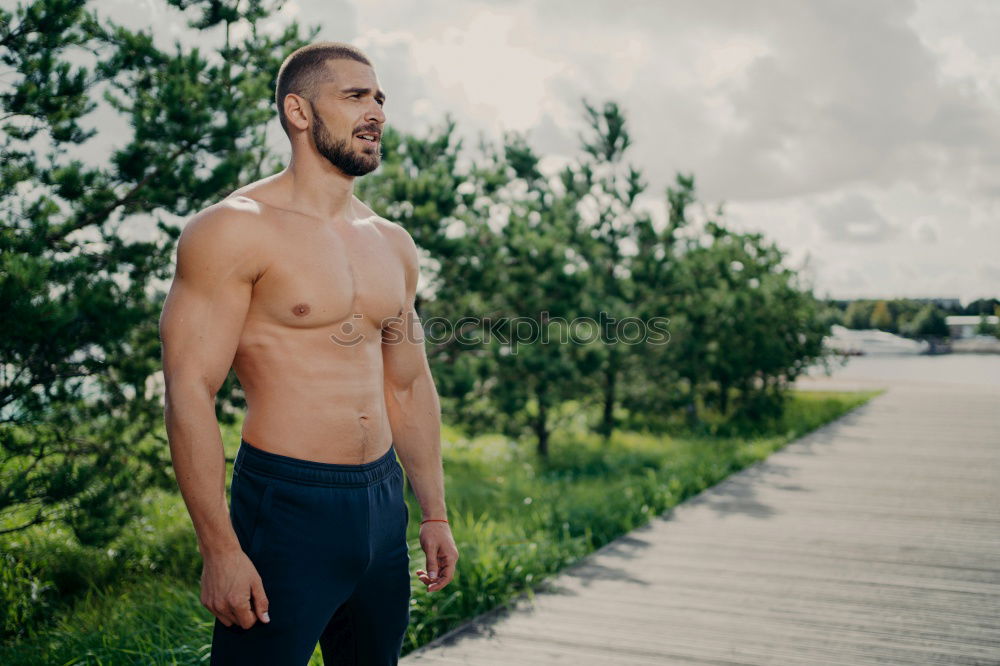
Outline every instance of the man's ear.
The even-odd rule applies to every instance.
[[[307,108],[310,106],[306,99],[294,93],[290,93],[285,96],[283,103],[286,120],[288,124],[300,130],[306,130],[311,122],[311,109]]]

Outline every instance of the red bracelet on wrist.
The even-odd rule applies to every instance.
[[[426,519],[420,522],[421,525],[427,522],[443,522],[447,523],[450,521],[443,519]]]

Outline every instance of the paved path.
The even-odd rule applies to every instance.
[[[458,629],[402,659],[403,665],[570,664],[581,666],[617,664],[1000,664],[1000,392],[998,388],[910,382],[896,385],[861,408],[795,442],[590,555],[552,579],[531,603],[525,596]]]

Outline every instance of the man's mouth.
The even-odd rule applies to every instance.
[[[379,134],[369,133],[363,133],[355,136],[363,141],[374,144],[378,142],[379,138]]]

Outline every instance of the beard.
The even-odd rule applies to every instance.
[[[356,177],[365,175],[379,167],[381,159],[381,141],[377,142],[372,153],[354,150],[351,144],[344,140],[337,140],[332,137],[322,120],[313,107],[313,117],[315,121],[312,127],[312,135],[318,152],[334,166],[350,176]]]

